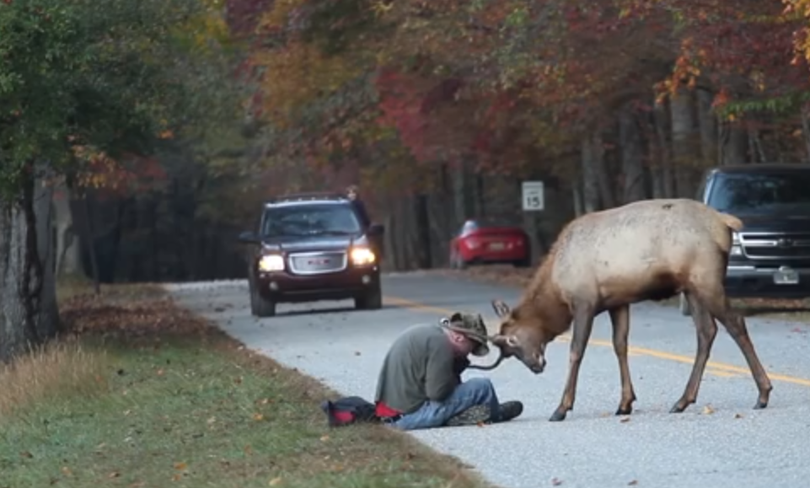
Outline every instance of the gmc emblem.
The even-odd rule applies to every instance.
[[[781,238],[777,240],[777,246],[780,247],[790,247],[794,244],[793,240],[784,238]]]

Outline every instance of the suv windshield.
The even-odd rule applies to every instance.
[[[810,214],[810,173],[787,172],[779,173],[718,174],[707,203],[712,207],[725,212],[747,214],[772,213],[789,214]]]
[[[265,210],[262,232],[263,237],[294,236],[301,236],[325,234],[354,234],[361,231],[360,223],[352,209],[349,205],[324,204],[324,205],[312,204],[270,208]]]

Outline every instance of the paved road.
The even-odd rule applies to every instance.
[[[483,427],[446,428],[414,433],[421,441],[477,467],[489,481],[507,488],[535,488],[552,485],[552,477],[562,481],[562,486],[603,488],[636,485],[672,488],[724,488],[736,486],[771,488],[804,486],[810,476],[810,337],[807,325],[749,318],[749,331],[774,384],[769,409],[753,411],[757,391],[739,350],[721,327],[697,403],[680,415],[666,413],[681,394],[688,377],[697,341],[689,318],[681,317],[675,309],[640,303],[632,309],[630,366],[638,398],[634,414],[626,421],[612,415],[618,404],[620,391],[617,362],[609,344],[610,330],[607,316],[599,317],[581,370],[576,407],[561,424],[546,421],[560,400],[566,372],[568,343],[561,341],[550,344],[546,372],[537,377],[515,360],[508,360],[493,372],[469,371],[466,376],[490,375],[503,399],[521,399],[525,404],[524,416],[509,423]],[[384,278],[385,308],[375,312],[355,312],[350,301],[281,306],[278,317],[258,320],[249,315],[246,284],[192,288],[180,286],[175,292],[188,307],[218,321],[222,328],[251,347],[319,379],[342,393],[373,398],[377,370],[389,343],[405,328],[418,323],[432,322],[456,309],[482,312],[493,328],[496,323],[489,303],[492,298],[502,298],[514,305],[520,290],[416,273]]]

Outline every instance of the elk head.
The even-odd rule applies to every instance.
[[[530,370],[536,374],[542,373],[546,365],[545,350],[547,343],[553,339],[542,327],[542,317],[520,307],[512,311],[507,304],[499,300],[493,300],[492,305],[501,322],[499,333],[489,337],[490,341],[500,349],[500,355],[498,359],[493,365],[486,367],[479,367],[475,369],[494,369],[503,359],[514,356],[518,359]]]

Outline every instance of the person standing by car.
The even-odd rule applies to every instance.
[[[364,202],[360,199],[357,185],[351,185],[346,189],[346,193],[354,208],[356,210],[361,221],[361,225],[366,228],[371,224],[371,220],[366,209]]]
[[[376,414],[384,423],[401,430],[423,429],[444,426],[475,425],[480,423],[508,421],[520,415],[523,409],[522,403],[516,401],[500,403],[490,379],[480,377],[462,381],[460,375],[471,364],[467,355],[484,356],[490,351],[486,343],[486,328],[480,315],[464,314],[458,312],[436,325],[431,324],[412,327],[395,340],[385,358],[379,374],[375,398]]]

